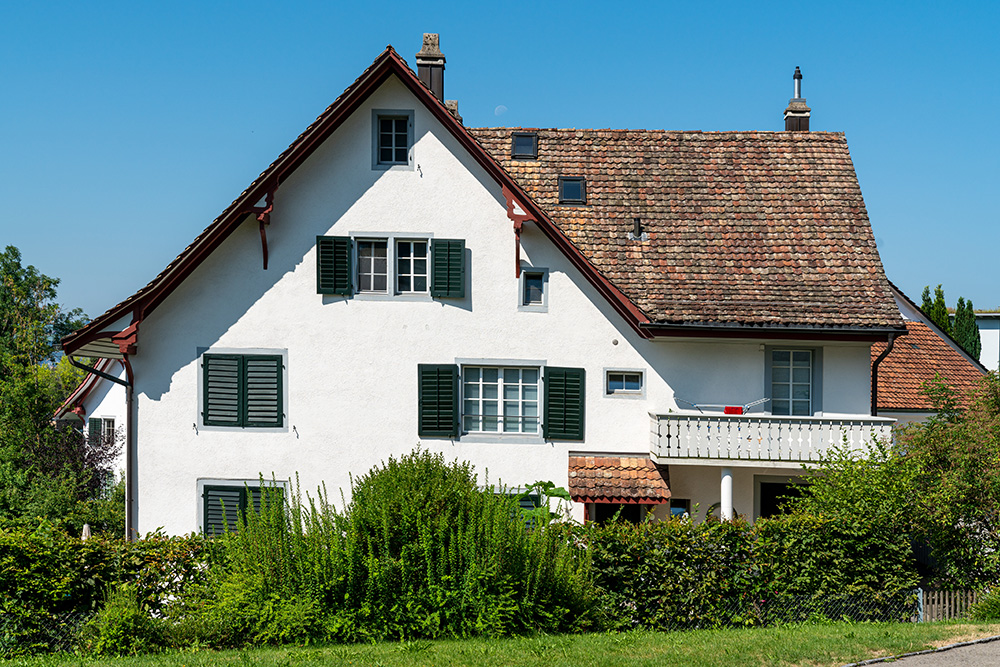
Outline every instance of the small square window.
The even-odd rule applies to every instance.
[[[586,204],[586,182],[584,177],[559,177],[559,203],[564,204]]]
[[[514,159],[537,159],[538,153],[537,133],[530,133],[516,132],[512,134],[512,142],[511,157]]]
[[[669,503],[670,513],[672,517],[684,517],[690,515],[691,501],[687,499],[671,498]]]
[[[619,394],[641,394],[643,383],[643,373],[639,371],[607,371],[606,376],[606,394],[610,395]]]

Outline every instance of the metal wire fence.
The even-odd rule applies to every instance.
[[[39,613],[21,614],[0,614],[0,658],[6,658],[43,653],[70,652],[77,648],[83,627],[92,616],[92,612],[66,612],[54,614]]]
[[[676,631],[713,628],[764,627],[793,623],[833,621],[868,622],[918,622],[959,617],[967,613],[970,602],[947,606],[951,613],[944,613],[938,599],[944,593],[917,590],[870,595],[780,595],[769,598],[742,598],[727,600],[698,600],[678,601],[652,609],[638,609],[634,603],[621,602],[617,611],[624,618],[632,619],[630,625],[663,631]],[[79,647],[82,629],[92,616],[91,612],[68,612],[59,614],[0,614],[0,659],[40,653],[71,652]],[[970,594],[961,592],[963,602]],[[946,595],[960,596],[957,591]],[[928,613],[929,607],[935,610],[933,614]]]

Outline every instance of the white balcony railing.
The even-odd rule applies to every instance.
[[[852,449],[863,450],[870,442],[890,438],[893,419],[876,417],[842,418],[751,415],[729,415],[698,413],[671,413],[662,415],[651,414],[651,454],[654,459],[664,464],[681,459],[705,459],[723,461],[754,461],[796,464],[819,461],[833,446],[845,443]]]

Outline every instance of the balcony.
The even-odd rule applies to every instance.
[[[850,418],[753,415],[730,415],[695,412],[678,412],[661,415],[651,414],[651,457],[658,463],[716,465],[766,465],[770,467],[798,467],[804,463],[816,463],[828,453],[832,446],[846,443],[851,450],[863,450],[869,442],[890,437],[893,419],[876,417]]]

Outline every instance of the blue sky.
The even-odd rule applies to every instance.
[[[447,63],[446,97],[458,99],[467,125],[646,128],[689,130],[781,130],[795,65],[804,71],[803,92],[813,110],[812,130],[845,131],[888,277],[917,301],[923,285],[943,283],[950,306],[962,294],[980,308],[1000,307],[1000,288],[993,274],[1000,246],[1000,214],[994,198],[1000,179],[1000,133],[994,127],[1000,106],[1000,3],[851,2],[819,3],[702,2],[630,4],[571,2],[438,3],[228,2],[75,2],[5,5],[0,30],[0,244],[20,247],[25,261],[61,280],[60,301],[96,316],[147,283],[203,229],[390,43],[412,64],[423,32],[439,32]]]

